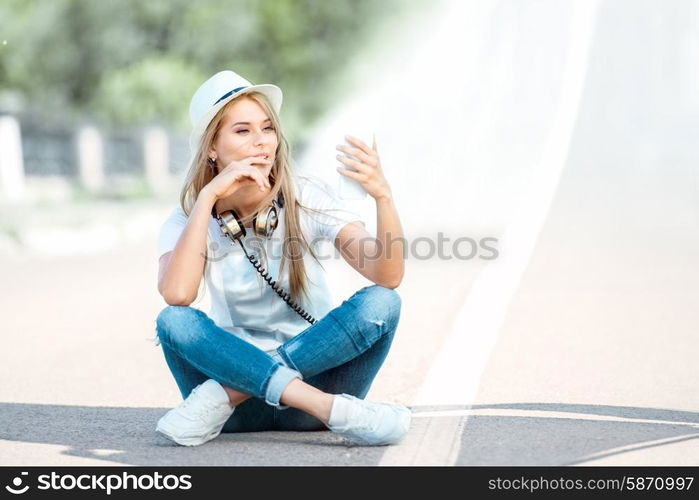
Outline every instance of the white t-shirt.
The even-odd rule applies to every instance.
[[[210,216],[207,240],[209,257],[204,270],[205,284],[211,300],[211,307],[207,314],[219,327],[269,352],[311,325],[291,308],[263,279],[247,259],[239,243],[234,243],[223,234],[216,220]],[[322,241],[330,242],[330,248],[341,228],[349,222],[359,221],[366,225],[359,214],[349,209],[328,184],[317,178],[296,176],[296,192],[301,205],[326,211],[321,214],[299,209],[301,229],[308,242],[317,253]],[[286,259],[283,278],[279,278],[285,223],[284,207],[278,212],[278,225],[270,239],[254,236],[252,228],[246,227],[247,235],[241,239],[249,255],[256,256],[264,268],[284,291],[289,292],[288,272],[290,260]],[[334,307],[326,278],[326,272],[307,251],[304,260],[308,279],[307,284],[310,301],[296,302],[318,321]],[[178,204],[161,227],[158,242],[158,257],[173,250],[187,222],[187,216]],[[266,251],[266,260],[260,259],[262,246]]]

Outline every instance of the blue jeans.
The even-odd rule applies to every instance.
[[[297,409],[280,407],[279,400],[287,384],[296,377],[325,392],[333,394],[346,393],[361,398],[365,397],[389,350],[399,321],[401,300],[396,290],[376,285],[361,289],[321,319],[277,348],[276,352],[270,354],[220,328],[203,311],[186,306],[169,306],[163,309],[156,320],[156,329],[167,364],[184,399],[198,385],[210,378],[252,397],[240,404],[224,426],[223,432],[238,432],[272,430],[321,430],[326,428],[318,419]]]

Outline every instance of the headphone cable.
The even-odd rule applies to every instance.
[[[287,305],[303,318],[311,324],[315,324],[317,320],[292,300],[290,294],[279,287],[266,270],[264,270],[258,260],[253,256],[249,255],[245,247],[240,239],[237,240],[250,263],[252,264],[255,269],[277,294],[281,298],[287,303]]]

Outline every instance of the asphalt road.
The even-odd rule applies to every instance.
[[[408,109],[401,100],[397,110],[432,121],[438,110],[456,121],[430,141],[425,127],[394,127],[402,132],[382,144],[408,239],[435,235],[449,221],[452,236],[502,236],[501,258],[488,262],[409,258],[401,288],[403,311],[394,346],[368,397],[412,406],[415,419],[404,443],[388,448],[344,447],[330,432],[228,434],[195,449],[177,447],[153,433],[157,419],[180,400],[160,350],[151,343],[157,314],[164,305],[156,290],[155,236],[171,205],[152,202],[56,206],[0,212],[0,225],[19,241],[0,233],[2,322],[0,348],[0,464],[258,465],[405,464],[508,465],[699,464],[698,315],[699,289],[699,187],[696,104],[688,79],[687,38],[672,26],[683,26],[682,11],[657,13],[649,2],[638,7],[639,22],[619,33],[631,2],[605,2],[571,54],[590,53],[566,79],[558,71],[571,59],[559,51],[558,18],[539,23],[556,5],[562,20],[579,18],[568,13],[570,4],[525,4],[518,31],[508,24],[515,16],[488,15],[490,3],[478,3],[486,11],[471,17],[470,31],[441,29],[444,34],[475,33],[482,24],[486,35],[520,33],[510,46],[523,48],[509,72],[507,42],[471,57],[479,78],[463,70],[454,88],[471,89],[454,97],[462,102],[426,100]],[[327,262],[337,303],[369,283],[340,261]],[[528,187],[539,174],[545,203]],[[535,224],[521,214],[541,204]],[[570,92],[552,97],[545,83]],[[520,251],[521,266],[505,266]],[[458,40],[442,52],[470,45]],[[439,71],[464,69],[458,65],[441,65]],[[540,26],[554,29],[547,39]]]
[[[30,221],[20,233],[28,248],[5,253],[0,262],[3,285],[0,295],[4,310],[0,359],[0,463],[19,465],[116,464],[148,465],[201,464],[379,464],[386,448],[345,447],[330,432],[227,434],[197,449],[177,447],[154,432],[155,423],[168,409],[179,403],[180,396],[159,350],[152,342],[156,315],[165,304],[156,291],[157,268],[153,225],[169,211],[163,204],[115,206],[111,204],[93,208],[93,218],[102,220],[117,237],[104,248],[88,243],[94,230],[86,226],[55,229],[55,239],[81,236],[86,242],[84,254],[64,254],[57,249],[37,246],[29,236],[38,222]],[[442,340],[449,334],[450,319],[466,294],[470,281],[462,278],[439,293],[423,295],[424,290],[446,286],[445,279],[457,273],[476,273],[480,263],[408,260],[409,279],[399,288],[404,301],[402,318],[393,349],[369,395],[371,399],[409,404],[420,386],[421,380]],[[370,283],[340,261],[324,261],[330,273],[338,302]],[[53,209],[57,218],[67,218],[81,207],[68,206]],[[197,306],[206,309],[206,298]]]
[[[619,166],[613,189],[602,174],[606,166],[572,165],[563,176],[538,243],[504,317],[502,329],[480,375],[476,399],[463,405],[412,405],[444,342],[455,333],[477,342],[478,332],[455,332],[454,319],[482,268],[483,263],[409,259],[406,279],[399,289],[403,300],[403,313],[394,347],[368,397],[411,405],[415,415],[411,432],[402,445],[386,448],[344,447],[331,432],[226,434],[200,448],[176,447],[153,432],[156,420],[180,400],[159,349],[151,343],[155,316],[164,304],[155,290],[156,266],[152,236],[120,241],[110,248],[77,255],[45,254],[48,250],[5,255],[1,261],[3,322],[0,356],[0,463],[18,465],[116,464],[147,465],[224,464],[228,465],[521,464],[699,464],[699,400],[695,389],[697,338],[697,287],[695,214],[688,205],[696,200],[696,185],[684,181],[691,172],[682,166],[624,172]],[[337,301],[369,282],[338,261],[328,262]],[[160,205],[124,209],[119,220],[155,220],[168,209]],[[583,199],[595,199],[594,206],[579,210]],[[457,390],[462,381],[457,378],[447,382]]]

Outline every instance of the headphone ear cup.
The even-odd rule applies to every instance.
[[[253,227],[256,235],[268,238],[271,237],[278,224],[278,212],[274,204],[262,212],[257,214],[253,220]]]
[[[246,230],[235,211],[234,210],[230,210],[222,213],[220,217],[223,223],[222,229],[234,240],[246,236]]]

